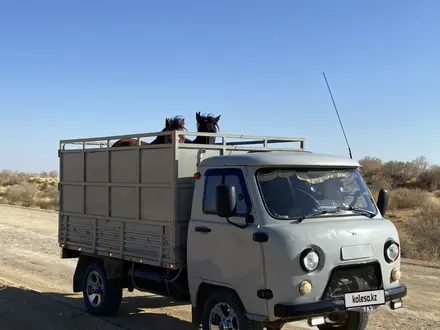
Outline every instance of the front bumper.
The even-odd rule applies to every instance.
[[[316,315],[321,315],[325,313],[329,313],[345,309],[345,301],[343,297],[342,299],[338,299],[319,301],[318,302],[296,305],[276,304],[274,308],[274,313],[276,317],[284,318],[303,317],[311,316]],[[385,290],[385,302],[389,302],[406,296],[407,292],[406,286],[402,284],[398,286],[387,290]]]

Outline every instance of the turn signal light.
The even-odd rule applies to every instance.
[[[311,292],[312,288],[312,287],[311,283],[306,280],[305,280],[300,283],[300,285],[299,290],[302,295],[305,295]]]
[[[396,281],[400,280],[401,276],[401,273],[398,269],[394,268],[391,273],[391,277],[392,281]]]

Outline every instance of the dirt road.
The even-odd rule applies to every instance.
[[[57,213],[0,205],[0,330],[62,329],[67,330],[79,328],[83,330],[99,329],[114,330],[119,329],[195,330],[190,324],[190,305],[174,305],[166,299],[158,296],[124,292],[124,299],[118,316],[113,318],[99,318],[90,316],[84,312],[80,294],[72,294],[72,278],[76,260],[60,260],[57,239]],[[402,267],[402,281],[408,285],[408,296],[404,302],[405,308],[394,312],[382,306],[371,317],[368,329],[440,329],[440,273],[438,268],[431,268],[405,263]],[[310,328],[303,322],[285,326],[286,330]]]

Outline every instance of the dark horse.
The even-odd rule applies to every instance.
[[[178,116],[171,118],[166,118],[165,123],[165,127],[161,132],[169,131],[182,130],[186,130],[185,125],[185,120]],[[155,140],[150,143],[142,141],[140,141],[140,145],[159,144],[163,144],[172,143],[172,135],[160,135],[162,136],[157,136]],[[138,140],[133,138],[124,138],[115,142],[111,147],[138,146]],[[185,141],[185,137],[183,135],[179,135],[179,142],[182,143]]]
[[[212,133],[217,133],[217,129],[219,129],[218,123],[220,119],[221,115],[215,117],[212,115],[201,115],[200,112],[196,112],[197,132]],[[194,140],[185,139],[185,143],[204,144],[215,144],[216,137],[201,136],[197,136]]]

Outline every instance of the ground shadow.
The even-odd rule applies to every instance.
[[[42,329],[49,330],[72,330],[76,329],[87,330],[106,329],[104,330],[139,329],[172,330],[193,330],[198,329],[190,323],[190,307],[188,303],[182,304],[161,296],[134,296],[124,291],[125,295],[117,315],[113,317],[96,317],[85,312],[81,294],[63,294],[46,292],[42,293],[21,288],[7,286],[0,289],[0,330],[38,330]],[[172,312],[175,316],[168,315]]]

